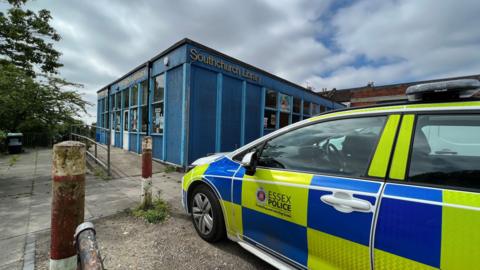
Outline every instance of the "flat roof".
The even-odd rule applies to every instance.
[[[165,50],[155,56],[149,60],[139,65],[119,78],[103,87],[97,91],[97,93],[105,89],[114,84],[119,82],[133,73],[137,71],[146,66],[149,62],[153,62],[164,56],[174,50],[183,45],[188,44],[192,45],[201,49],[207,50],[224,58],[228,60],[237,64],[242,65],[250,69],[283,82],[307,92],[320,97],[326,100],[337,103],[341,105],[341,104],[333,100],[322,95],[318,92],[313,91],[300,85],[287,80],[271,73],[230,56],[211,48],[188,38],[184,38],[171,46]]]

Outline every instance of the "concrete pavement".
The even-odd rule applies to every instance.
[[[25,250],[28,256],[29,249],[36,233],[49,230],[50,226],[51,188],[51,149],[27,149],[25,153],[19,154],[16,161],[9,155],[0,155],[0,270],[7,269],[27,269],[32,262],[27,261],[24,263]],[[129,153],[116,153],[115,158],[120,160],[117,164],[118,168],[124,168],[122,175],[126,177],[106,181],[95,178],[92,174],[87,174],[86,181],[86,192],[85,219],[89,220],[113,214],[136,205],[140,200],[141,181],[139,176],[140,172],[140,156]],[[158,173],[153,176],[154,192],[156,186],[162,185],[162,191],[170,186],[174,188],[180,185],[181,173]],[[162,171],[163,165],[154,164],[155,172]],[[166,198],[171,195],[164,193]]]

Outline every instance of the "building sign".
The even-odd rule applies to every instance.
[[[256,74],[250,71],[239,66],[230,64],[210,55],[203,54],[194,49],[193,47],[190,51],[190,57],[193,62],[198,61],[208,65],[213,66],[217,68],[236,75],[256,82],[260,82],[260,77]]]
[[[145,78],[147,75],[147,70],[145,67],[140,70],[137,71],[131,75],[127,77],[122,80],[117,84],[119,88],[123,88],[138,80]]]
[[[108,90],[109,89],[105,88],[101,90],[97,93],[98,98],[102,98],[107,96]]]

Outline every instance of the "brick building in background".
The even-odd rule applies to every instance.
[[[394,84],[389,85],[375,86],[371,82],[369,85],[361,87],[345,89],[335,89],[323,92],[320,94],[334,101],[342,103],[348,106],[353,107],[372,105],[384,103],[406,101],[407,99],[405,92],[408,87],[412,85],[448,80],[465,79],[476,79],[480,80],[480,74],[474,75],[459,77],[444,78],[440,79]],[[480,97],[479,94],[475,95]]]

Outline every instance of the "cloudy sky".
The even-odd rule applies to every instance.
[[[234,1],[206,0],[149,1],[145,0],[103,1],[58,1],[36,0],[29,4],[33,9],[44,8],[52,10],[53,24],[63,38],[55,47],[63,53],[61,74],[68,80],[84,84],[82,91],[86,99],[95,103],[97,90],[184,37],[190,38],[239,59],[302,85],[310,85],[319,90],[323,88],[344,88],[362,86],[372,80],[378,85],[480,73],[480,1],[437,0],[368,0],[362,1],[256,0]],[[95,108],[91,107],[90,112],[89,123],[95,118]]]

